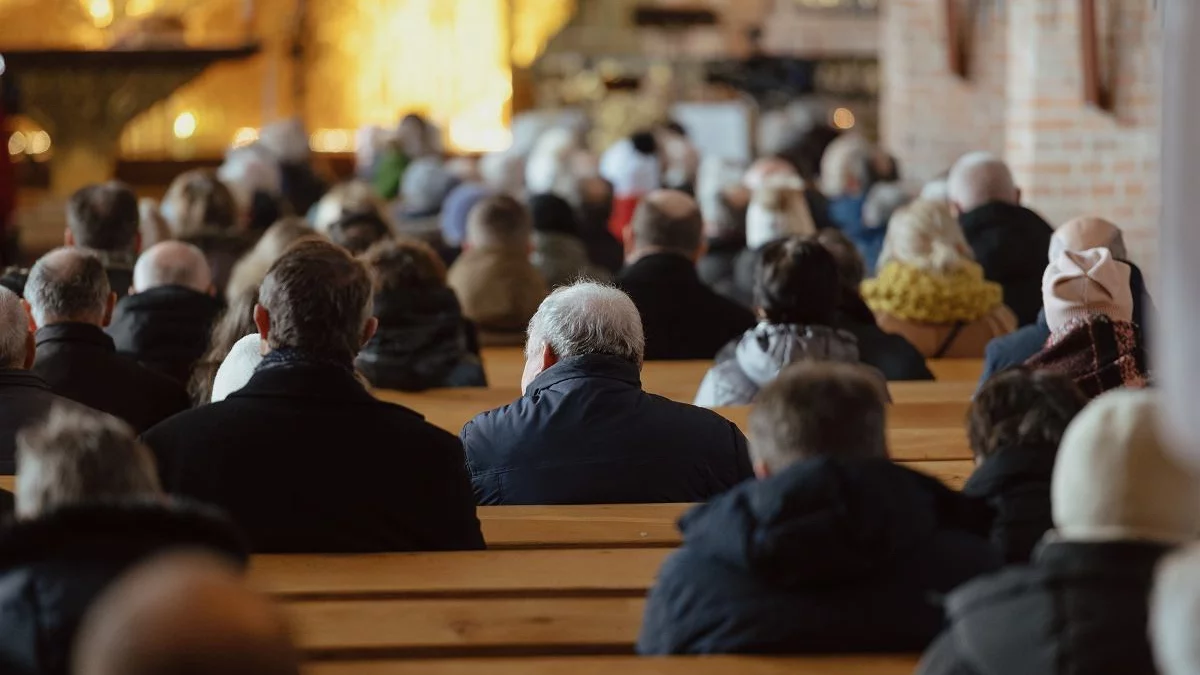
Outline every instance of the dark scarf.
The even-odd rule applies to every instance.
[[[336,358],[319,356],[296,348],[287,347],[273,348],[262,360],[255,369],[256,373],[279,368],[302,367],[326,367],[339,369],[351,374],[355,372],[352,364]]]
[[[1137,328],[1133,323],[1113,320],[1105,315],[1095,315],[1070,324],[1061,332],[1052,336],[1043,350],[1028,360],[1025,364],[1034,369],[1061,373],[1072,378],[1089,398],[1095,398],[1110,390],[1123,387],[1140,388],[1148,386],[1149,377],[1144,350],[1138,336]]]

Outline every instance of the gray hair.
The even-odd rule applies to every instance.
[[[19,296],[7,288],[0,287],[0,368],[23,368],[28,354],[29,317],[21,304]]]
[[[25,289],[25,295],[36,323],[40,327],[55,323],[74,321],[98,323],[103,319],[111,289],[103,263],[95,253],[80,248],[59,248],[43,256],[32,268]]]
[[[992,202],[1002,202],[1013,203],[1017,201],[1017,191],[1013,177],[1009,168],[999,157],[987,152],[974,152],[963,156],[954,164],[947,178],[947,190],[949,201],[957,205],[960,210],[966,212]]]
[[[155,245],[145,251],[139,258],[134,268],[133,285],[138,293],[158,287],[173,285],[186,287],[201,292],[207,292],[212,284],[211,271],[204,253],[197,246],[177,241],[167,241]]]
[[[21,519],[35,518],[55,509],[93,501],[153,497],[162,495],[154,460],[148,448],[137,441],[135,433],[128,425],[112,416],[69,404],[57,404],[42,423],[22,429],[16,437],[18,473],[16,488],[16,513]]]
[[[580,282],[559,288],[544,300],[529,324],[526,351],[528,357],[548,345],[559,358],[592,354],[616,356],[641,365],[644,359],[645,343],[642,322],[636,306],[627,294],[614,287],[592,282]]]

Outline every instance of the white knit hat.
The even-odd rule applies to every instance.
[[[229,395],[243,388],[250,380],[263,357],[261,350],[262,341],[258,332],[239,339],[221,365],[214,379],[211,401],[215,403],[225,400]]]
[[[1193,540],[1200,531],[1200,482],[1168,451],[1158,433],[1158,395],[1152,390],[1121,390],[1110,392],[1094,400],[1069,426],[1060,445],[1053,474],[1051,499],[1053,518],[1058,534],[1062,539],[1092,541],[1136,540],[1176,543]]]
[[[1074,319],[1101,313],[1115,321],[1132,322],[1133,310],[1133,299],[1130,283],[1131,270],[1129,265],[1116,260],[1108,248],[1095,248],[1084,251],[1065,250],[1047,266],[1043,279],[1043,297],[1046,320],[1051,331],[1057,332]]]

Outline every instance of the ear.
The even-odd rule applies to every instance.
[[[106,305],[104,315],[101,323],[101,327],[107,327],[110,325],[117,300],[117,296],[115,292],[110,292]]]
[[[268,311],[260,304],[256,304],[254,309],[253,318],[261,339],[265,344],[268,340],[270,325],[270,319]]]
[[[371,317],[365,324],[361,341],[361,345],[364,346],[371,340],[376,333],[378,328],[379,322],[376,317]]]
[[[1022,203],[1022,199],[1023,195],[1021,189],[1018,187],[1014,187],[1014,191],[1015,203],[1019,205]]]
[[[623,246],[626,259],[629,259],[635,253],[635,245],[632,227],[627,225],[622,232]]]
[[[21,304],[28,318],[28,323],[30,332],[37,332],[38,327],[34,318],[30,303],[26,299],[21,299]]]
[[[205,290],[206,294],[212,297],[217,297],[217,289],[214,284],[210,284],[206,291]]]
[[[134,247],[134,252],[140,254],[142,251],[142,245],[143,241],[140,232],[135,234]]]
[[[75,239],[70,229],[66,228],[64,231],[64,246],[69,247],[75,247]]]
[[[543,372],[559,362],[559,358],[550,345],[546,344],[543,348],[542,355],[542,366]]]
[[[752,465],[755,476],[759,479],[764,479],[769,478],[772,474],[770,469],[764,461],[760,460],[754,460]]]

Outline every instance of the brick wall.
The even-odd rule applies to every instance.
[[[881,115],[884,143],[904,161],[907,175],[923,180],[939,173],[961,153],[979,148],[1003,154],[1012,166],[1029,205],[1056,224],[1083,213],[1109,218],[1124,228],[1132,256],[1155,280],[1156,238],[1158,228],[1160,72],[1159,18],[1150,0],[1111,0],[1100,18],[1103,55],[1114,94],[1114,112],[1102,112],[1084,105],[1077,3],[1048,0],[1005,0],[1001,14],[973,28],[971,77],[966,83],[949,74],[940,4],[927,0],[892,0],[884,5],[881,40],[884,81]]]

